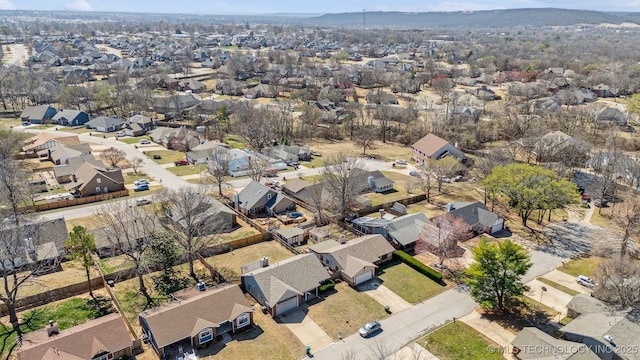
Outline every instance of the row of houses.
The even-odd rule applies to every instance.
[[[125,120],[115,117],[101,116],[91,119],[88,113],[82,111],[70,109],[60,109],[59,111],[48,105],[38,105],[36,106],[29,106],[24,109],[20,115],[23,125],[52,123],[64,126],[79,126],[83,125],[97,132],[101,132],[108,133],[123,130],[130,136],[139,136],[144,134],[154,128],[154,121],[150,118],[140,114],[132,116]]]

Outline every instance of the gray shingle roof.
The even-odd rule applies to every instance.
[[[530,359],[545,360],[557,359],[560,360],[564,359],[569,360],[599,360],[599,357],[595,354],[585,345],[555,338],[534,327],[525,327],[511,343],[515,347],[521,350],[517,355],[518,359],[526,360]]]
[[[242,275],[243,277],[252,276],[262,291],[268,304],[275,305],[287,291],[293,290],[301,294],[305,292],[316,288],[323,282],[330,278],[329,273],[315,255],[311,254],[305,254],[295,256],[280,262],[271,265]]]
[[[388,225],[388,235],[404,246],[411,244],[417,241],[422,231],[425,224],[431,224],[431,222],[424,213],[416,213],[402,216],[392,220]]]

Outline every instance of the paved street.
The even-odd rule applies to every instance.
[[[28,54],[26,49],[23,44],[10,44],[4,46],[10,48],[10,52],[5,52],[5,56],[2,58],[3,62],[7,67],[14,66],[20,66],[24,64],[28,58]]]
[[[412,307],[394,314],[380,321],[383,331],[372,337],[365,339],[356,334],[350,336],[317,351],[311,349],[315,360],[331,360],[340,359],[342,355],[350,352],[356,355],[354,359],[367,359],[378,358],[378,349],[383,349],[386,356],[394,353],[423,335],[448,322],[454,317],[458,318],[472,311],[477,305],[471,298],[463,287],[456,287]]]

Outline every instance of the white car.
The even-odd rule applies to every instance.
[[[145,204],[150,204],[152,203],[151,200],[144,198],[139,198],[141,199],[136,199],[136,205],[138,206],[147,205]]]
[[[397,161],[396,159],[396,164],[401,165],[405,165],[407,164],[406,160],[402,159],[398,159]]]
[[[584,286],[588,287],[592,287],[596,285],[595,284],[594,281],[590,278],[586,276],[582,275],[579,275],[576,279],[577,283]]]
[[[146,144],[150,144],[150,140],[146,139],[141,139],[140,141],[139,139],[139,144],[143,145]]]
[[[139,179],[135,181],[134,180],[134,185],[136,185],[149,184],[149,183],[148,179],[147,179],[141,178],[143,179]]]
[[[115,135],[116,138],[123,137],[127,135],[123,132],[117,132]]]

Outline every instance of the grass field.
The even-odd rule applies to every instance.
[[[391,266],[385,267],[379,276],[385,286],[408,302],[414,304],[418,303],[435,295],[445,290],[446,287],[438,284],[430,279],[414,270],[404,263],[397,263]]]
[[[499,346],[468,325],[459,321],[454,323],[450,323],[420,339],[416,342],[442,360],[457,360],[461,359],[470,360],[496,360],[503,359],[503,355],[498,352]]]
[[[7,129],[19,126],[22,124],[21,120],[18,118],[0,118],[0,129]]]
[[[583,258],[573,259],[564,263],[563,265],[557,268],[559,270],[573,276],[584,275],[590,277],[592,277],[596,270],[598,265],[603,261],[603,258],[597,257],[589,257]]]
[[[178,151],[166,150],[155,150],[153,151],[145,151],[145,155],[154,161],[159,164],[168,164],[183,159],[186,155],[183,153]],[[161,159],[152,159],[156,155],[161,156]]]
[[[339,141],[315,140],[309,143],[311,150],[322,154],[323,159],[334,156],[338,153],[355,156],[361,156],[363,152],[361,148],[350,141]],[[377,141],[374,149],[368,149],[365,155],[374,156],[379,159],[386,161],[394,161],[398,159],[403,159],[407,160],[411,158],[411,148],[400,144],[390,142],[384,143]]]
[[[192,175],[199,174],[207,169],[206,165],[188,165],[184,166],[176,166],[167,168],[167,170],[173,173],[178,176]]]
[[[356,332],[365,323],[388,316],[382,305],[365,293],[356,291],[344,282],[337,283],[334,291],[328,294],[319,302],[314,304],[308,308],[308,316],[312,319],[333,339],[337,339],[341,336],[347,336]]]
[[[572,296],[578,295],[580,293],[563,285],[562,285],[555,282],[542,277],[538,277],[537,280],[545,284]]]

